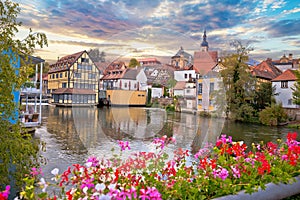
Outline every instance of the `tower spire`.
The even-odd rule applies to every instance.
[[[208,47],[209,47],[207,40],[206,31],[206,29],[204,29],[203,38],[201,45],[201,50],[204,51],[208,51]]]

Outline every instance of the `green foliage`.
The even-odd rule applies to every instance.
[[[297,105],[300,105],[300,72],[297,70],[295,70],[294,73],[295,74],[297,78],[296,83],[295,82],[293,89],[292,87],[293,93],[293,103]]]
[[[246,63],[248,60],[248,53],[253,49],[247,45],[245,46],[239,41],[235,41],[231,44],[235,49],[235,53],[230,54],[223,59],[222,63],[225,68],[220,73],[223,80],[224,87],[226,91],[226,100],[227,104],[226,111],[226,116],[235,120],[241,120],[240,117],[248,117],[248,113],[247,115],[241,114],[240,108],[247,103],[253,99],[253,89],[255,86],[255,81],[251,74],[247,64]],[[243,118],[242,121],[246,121]]]
[[[140,66],[140,64],[137,60],[136,58],[131,58],[129,64],[129,68],[134,68],[138,66]]]
[[[255,90],[254,97],[254,102],[253,107],[257,110],[261,110],[272,104],[273,98],[271,97],[273,97],[275,90],[275,85],[273,88],[271,82],[264,82],[259,84],[257,89]]]
[[[246,103],[244,104],[243,104],[238,108],[237,109],[235,115],[236,113],[235,118],[237,121],[246,122],[256,122],[256,115],[255,115],[256,113],[254,108],[250,105]]]
[[[165,111],[170,111],[174,112],[175,110],[175,105],[173,104],[168,104],[165,109],[167,110]]]
[[[28,173],[31,166],[36,165],[35,158],[37,150],[37,144],[33,144],[32,138],[28,134],[26,138],[20,133],[22,132],[19,124],[11,124],[10,121],[18,107],[14,102],[14,97],[12,93],[15,90],[19,90],[21,86],[25,83],[30,72],[29,61],[28,56],[32,54],[36,46],[42,47],[47,44],[47,40],[45,34],[39,33],[33,33],[31,28],[28,36],[22,40],[16,39],[15,35],[18,31],[18,27],[22,24],[16,19],[20,11],[19,5],[8,0],[0,1],[0,12],[1,16],[0,23],[0,39],[1,43],[0,48],[0,109],[1,116],[0,121],[0,176],[1,184],[9,184],[10,180],[16,180],[19,187],[22,179],[26,173]],[[19,56],[23,59],[23,64],[20,69],[17,70],[14,66],[18,61]]]
[[[262,124],[266,125],[270,125],[274,126],[278,125],[283,122],[287,122],[286,121],[288,118],[287,114],[284,111],[282,107],[282,105],[278,104],[273,104],[269,107],[267,107],[259,113],[259,119]]]

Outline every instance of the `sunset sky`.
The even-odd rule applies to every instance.
[[[21,12],[18,19],[24,23],[16,36],[23,39],[31,27],[34,32],[45,32],[48,38],[49,46],[36,51],[36,55],[40,56],[50,63],[62,56],[93,48],[98,48],[110,55],[115,59],[125,57],[135,57],[174,56],[181,46],[192,55],[194,51],[199,50],[202,39],[203,32],[206,28],[210,50],[216,50],[220,53],[230,50],[230,41],[239,40],[250,43],[254,48],[250,56],[255,59],[260,60],[270,58],[277,59],[286,54],[292,53],[295,58],[300,58],[300,2],[296,0],[201,0],[185,1],[181,0],[54,0],[13,0],[20,4]]]

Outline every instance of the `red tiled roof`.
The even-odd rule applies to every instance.
[[[51,73],[61,71],[65,71],[73,65],[83,53],[87,52],[85,50],[74,54],[68,55],[61,58],[54,64],[50,65],[50,69],[48,73]]]
[[[271,80],[275,78],[281,74],[282,74],[282,71],[279,69],[274,65],[273,65],[271,61],[267,60],[262,62],[256,66],[254,66],[251,68],[251,72],[254,76],[269,80]]]
[[[194,52],[194,67],[197,68],[197,71],[202,74],[206,74],[209,71],[214,67],[216,66],[217,62],[217,52],[211,52],[201,51],[197,51],[199,52]]]
[[[91,94],[96,94],[95,91],[94,91],[90,89],[86,89],[70,88],[60,88],[52,92],[52,94],[80,94],[84,95]]]
[[[174,87],[173,89],[176,90],[183,90],[185,88],[186,82],[184,81],[178,81]]]
[[[160,62],[155,58],[140,58],[136,60],[139,62]]]
[[[282,74],[277,77],[273,79],[272,78],[272,82],[281,81],[293,81],[297,80],[297,78],[295,74],[295,71],[294,71],[290,69],[287,70],[282,73]]]

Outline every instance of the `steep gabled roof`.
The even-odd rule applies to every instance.
[[[199,51],[195,52],[194,53],[194,66],[200,74],[205,74],[209,71],[213,69],[212,68],[216,66],[217,62],[217,52],[216,52]]]
[[[123,77],[121,78],[124,79],[136,80],[136,76],[138,75],[139,69],[133,68],[135,69],[131,68],[128,68],[125,73]]]
[[[88,53],[85,50],[83,51],[69,55],[65,56],[61,58],[54,64],[50,65],[50,69],[48,73],[58,72],[60,71],[64,71],[71,67],[79,58],[83,53]]]
[[[272,80],[272,82],[281,81],[293,81],[297,80],[297,78],[295,74],[295,72],[296,71],[289,69],[285,71],[280,75]]]
[[[257,77],[269,80],[271,80],[275,78],[281,74],[282,74],[282,71],[275,66],[271,61],[267,60],[266,61],[262,61],[261,63],[257,65],[252,67],[251,70],[252,75],[256,76]]]

